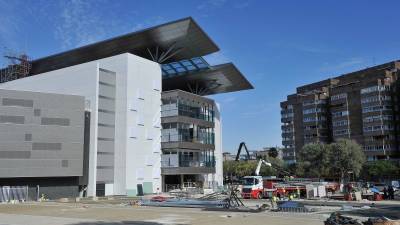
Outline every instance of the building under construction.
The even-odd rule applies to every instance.
[[[31,71],[31,63],[28,56],[24,54],[20,54],[22,55],[16,56],[5,55],[4,57],[9,60],[9,65],[5,68],[0,69],[0,83],[2,83],[14,80],[23,78],[29,76],[29,75]]]
[[[10,58],[12,62],[7,68],[1,70],[0,89],[22,91],[26,93],[8,97],[0,96],[4,110],[0,112],[0,132],[6,133],[12,127],[17,130],[14,139],[0,141],[0,154],[0,167],[0,171],[8,169],[12,177],[0,177],[0,186],[15,185],[34,187],[46,185],[51,196],[76,195],[80,192],[86,196],[119,195],[138,195],[165,191],[175,188],[215,188],[222,185],[222,145],[220,107],[209,95],[246,90],[254,88],[233,64],[210,65],[202,56],[220,51],[218,47],[191,17],[179,20],[67,51],[31,61],[25,56]],[[86,104],[74,112],[86,110],[79,121],[67,111],[55,109],[42,104],[45,95],[31,100],[26,92],[39,92],[83,97]],[[45,131],[37,135],[30,124],[43,125],[66,130],[63,134]],[[73,143],[82,143],[73,134],[85,133],[83,143],[80,147],[65,140],[68,136]],[[58,104],[56,98],[49,96],[49,103]],[[62,172],[69,168],[73,171],[69,173]],[[74,154],[60,154],[69,151]],[[14,162],[11,166],[10,159]]]

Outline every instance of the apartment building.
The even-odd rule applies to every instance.
[[[362,145],[368,160],[393,159],[399,159],[399,110],[398,106],[399,90],[398,86],[400,71],[400,61],[395,61],[346,74],[297,88],[296,93],[288,96],[286,101],[280,102],[281,110],[283,158],[286,162],[291,163],[296,162],[296,155],[306,143],[330,143],[341,138],[352,139]]]

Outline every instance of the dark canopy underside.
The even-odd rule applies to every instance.
[[[32,61],[32,75],[46,72],[96,60],[124,53],[131,53],[147,59],[153,60],[149,51],[154,54],[157,53],[167,52],[173,45],[173,49],[169,52],[170,56],[165,62],[171,62],[206,55],[220,50],[216,45],[191,17],[168,23],[103,41],[92,44],[54,55]]]
[[[220,93],[224,93],[238,91],[242,90],[253,89],[253,87],[247,80],[239,70],[231,63],[227,63],[216,66],[212,66],[210,69],[195,73],[171,77],[163,79],[163,91],[174,90],[178,89],[181,90],[201,95],[208,95]]]

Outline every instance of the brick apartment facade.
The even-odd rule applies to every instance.
[[[400,136],[399,97],[400,93],[399,89],[400,61],[394,61],[380,65],[303,86],[297,88],[296,93],[288,96],[286,101],[280,102],[281,110],[283,158],[288,164],[296,161],[296,152],[300,151],[306,143],[329,143],[341,138],[347,138],[352,139],[362,145],[368,160],[393,159],[399,159],[400,147]]]

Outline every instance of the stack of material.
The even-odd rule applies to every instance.
[[[387,218],[383,217],[381,218],[377,218],[371,219],[371,218],[367,221],[362,224],[366,225],[400,225],[400,221],[398,220],[391,220]]]
[[[353,224],[357,225],[361,225],[363,224],[358,221],[349,217],[342,216],[340,213],[334,212],[336,213],[332,213],[330,217],[323,223],[326,225],[348,225]]]
[[[284,202],[279,202],[278,209],[280,211],[287,212],[291,212],[304,213],[309,211],[308,209],[304,207],[304,205],[298,202],[292,201],[286,201]]]

